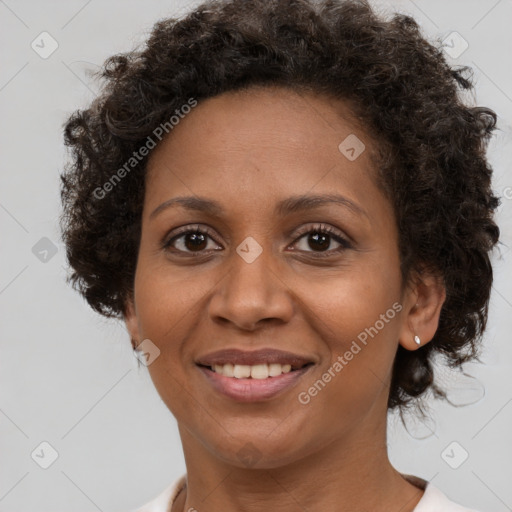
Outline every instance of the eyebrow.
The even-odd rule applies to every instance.
[[[322,194],[320,195],[301,195],[293,196],[278,202],[275,208],[275,214],[282,216],[299,211],[310,210],[322,206],[330,204],[337,204],[346,207],[354,213],[359,215],[363,215],[369,218],[368,214],[363,208],[344,196],[336,194]],[[180,206],[185,209],[193,211],[197,211],[220,217],[224,211],[221,205],[216,201],[201,197],[195,196],[184,196],[170,199],[161,204],[150,214],[149,218],[152,219],[165,210],[175,206]]]

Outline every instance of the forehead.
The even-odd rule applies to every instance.
[[[214,97],[199,101],[198,105],[187,114],[179,117],[173,116],[178,122],[150,155],[148,165],[149,172],[160,164],[169,161],[170,154],[175,162],[177,158],[191,162],[202,159],[206,154],[218,164],[225,160],[237,158],[236,151],[243,151],[246,155],[256,152],[261,160],[266,154],[270,157],[283,156],[286,149],[288,159],[301,159],[308,155],[318,157],[319,153],[338,158],[340,154],[339,144],[348,138],[357,137],[366,146],[358,165],[368,163],[368,155],[373,149],[373,143],[347,102],[308,91],[300,91],[282,87],[255,86],[246,90],[227,92]]]
[[[373,143],[357,121],[348,104],[340,100],[305,92],[298,92],[283,88],[258,87],[247,90],[227,93],[202,101],[176,125],[151,154],[148,163],[147,189],[150,203],[167,201],[173,196],[193,195],[223,197],[229,205],[245,200],[251,201],[310,193],[330,193],[340,191],[350,198],[366,193],[371,198],[373,168],[372,159]]]
[[[197,143],[206,148],[210,140],[217,144],[222,137],[229,137],[232,142],[244,143],[256,137],[258,142],[273,144],[276,139],[287,137],[287,144],[296,143],[298,149],[309,147],[312,137],[322,135],[321,140],[314,140],[315,145],[322,144],[326,136],[331,135],[336,141],[341,136],[356,132],[369,139],[348,102],[309,91],[293,90],[285,87],[255,86],[246,90],[230,91],[214,97],[201,100],[191,112],[181,117],[178,123],[159,147],[173,145],[172,138],[179,144],[186,137],[191,129],[205,137]],[[324,144],[332,143],[329,137]],[[158,148],[154,153],[160,153]]]

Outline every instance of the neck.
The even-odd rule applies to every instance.
[[[215,457],[184,428],[180,427],[187,469],[187,486],[176,502],[173,511],[204,510],[211,512],[235,512],[241,510],[252,512],[267,512],[278,507],[281,512],[296,512],[300,510],[336,510],[341,512],[359,510],[412,512],[421,498],[423,491],[408,481],[393,468],[388,459],[384,425],[381,435],[360,430],[326,444],[312,453],[284,465],[273,467],[246,468],[226,462]]]

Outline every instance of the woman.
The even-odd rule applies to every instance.
[[[103,315],[123,318],[140,359],[147,365],[156,389],[177,420],[188,473],[140,511],[364,511],[465,511],[423,479],[399,473],[389,462],[386,447],[386,417],[389,410],[414,404],[429,391],[441,397],[431,359],[441,352],[456,366],[475,357],[486,321],[492,277],[489,255],[500,234],[492,216],[499,202],[490,189],[491,170],[484,151],[497,119],[492,110],[464,105],[459,90],[473,87],[463,70],[450,69],[440,51],[423,39],[413,19],[399,14],[386,21],[361,1],[224,0],[204,3],[183,19],[157,22],[144,50],[111,57],[104,66],[105,87],[88,109],[75,112],[66,123],[65,138],[73,156],[62,178],[63,228],[73,282],[94,309]]]

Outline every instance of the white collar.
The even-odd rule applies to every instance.
[[[426,481],[410,475],[402,475],[409,481],[424,488],[424,493],[420,501],[415,508],[413,512],[477,512],[477,511],[463,507],[450,500],[441,490]],[[154,499],[143,506],[131,512],[170,512],[174,501],[187,482],[185,473],[169,486],[160,494]]]

